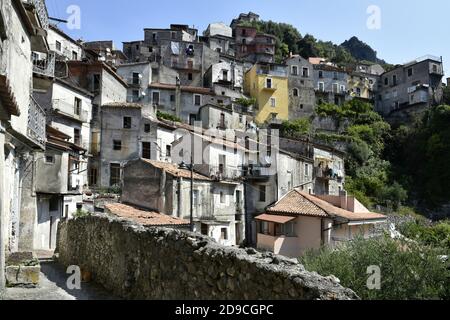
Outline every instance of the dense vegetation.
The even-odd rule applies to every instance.
[[[422,219],[417,219],[416,221],[408,222],[400,226],[400,231],[403,235],[420,243],[424,245],[442,248],[446,251],[446,254],[450,254],[450,220],[438,222],[430,225],[426,220]]]
[[[166,120],[176,122],[181,122],[183,121],[176,116],[168,113],[157,111],[157,118],[162,120]]]
[[[308,33],[303,38],[298,29],[289,24],[270,21],[259,21],[250,23],[243,23],[243,25],[249,25],[257,28],[261,32],[270,34],[277,37],[276,50],[276,59],[279,63],[290,54],[288,53],[299,54],[306,58],[311,57],[322,57],[327,58],[331,61],[340,65],[344,65],[362,60],[366,61],[384,63],[377,58],[376,52],[368,45],[357,38],[353,37],[339,46],[330,41],[324,41],[318,40]]]
[[[407,240],[394,240],[386,236],[380,239],[357,239],[344,245],[338,250],[333,250],[329,248],[309,252],[300,259],[308,271],[315,271],[325,276],[333,275],[339,278],[343,286],[351,288],[363,299],[390,300],[435,299],[450,299],[450,270],[448,262],[441,258],[442,249],[425,246]],[[368,274],[369,266],[379,266],[381,273],[381,289],[371,289],[367,286],[369,278],[372,273]]]
[[[446,105],[442,105],[428,110],[422,118],[416,120],[415,124],[408,126],[401,126],[393,131],[387,145],[386,157],[393,165],[393,169],[396,175],[404,186],[410,191],[410,200],[415,201],[419,207],[428,208],[436,208],[449,202],[450,198],[450,170],[446,170],[450,159],[450,106]]]

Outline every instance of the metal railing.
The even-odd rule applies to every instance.
[[[242,177],[242,173],[240,170],[226,167],[227,166],[221,167],[223,166],[211,166],[210,164],[209,168],[210,178],[219,181],[234,181],[238,180]]]
[[[48,14],[45,2],[44,0],[25,0],[23,1],[27,3],[34,6],[36,10],[37,15],[40,21],[41,26],[43,29],[48,30],[49,28],[49,21]]]
[[[52,51],[47,54],[47,57],[42,59],[36,55],[33,55],[32,58],[33,68],[33,72],[44,76],[50,77],[54,77],[55,69],[55,55]]]
[[[46,114],[44,110],[34,99],[31,95],[30,98],[30,103],[28,113],[28,119],[27,136],[44,149],[46,141]]]

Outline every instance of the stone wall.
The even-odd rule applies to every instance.
[[[284,257],[258,253],[253,249],[226,248],[218,245],[212,239],[184,231],[158,228],[146,228],[126,221],[104,216],[93,216],[79,219],[60,222],[57,254],[62,265],[79,265],[83,272],[89,272],[94,282],[102,285],[116,295],[129,299],[192,299],[196,300],[207,299],[223,300],[228,299],[242,300],[259,299],[358,299],[354,292],[339,285],[334,277],[325,278],[314,273],[307,272],[296,261]]]

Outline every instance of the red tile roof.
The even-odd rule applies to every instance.
[[[184,169],[180,169],[177,165],[169,163],[161,162],[145,159],[141,159],[143,162],[151,165],[156,168],[166,171],[169,174],[175,177],[180,178],[185,178],[190,179],[191,177],[191,171],[189,170]],[[203,175],[194,172],[194,180],[211,181],[213,181],[211,179]]]
[[[155,212],[141,210],[131,206],[117,203],[113,203],[111,204],[106,204],[105,207],[106,212],[110,213],[119,217],[127,219],[136,222],[145,226],[188,226],[189,222],[185,220],[173,217]]]
[[[386,216],[376,213],[366,212],[355,213],[335,206],[310,194],[297,190],[293,190],[284,197],[272,207],[268,208],[267,213],[272,214],[281,214],[296,215],[333,218],[342,218],[351,221],[378,220],[382,220],[386,219]]]
[[[285,224],[296,219],[296,217],[288,216],[274,215],[264,214],[263,214],[256,217],[255,220],[265,221],[272,222],[280,224]]]

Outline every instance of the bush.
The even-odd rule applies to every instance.
[[[174,115],[166,113],[159,111],[157,111],[157,118],[160,119],[176,122],[182,122],[182,120]]]
[[[428,226],[424,221],[420,220],[416,220],[416,221],[403,224],[400,228],[400,232],[404,235],[409,238],[417,241],[425,245],[436,247],[441,247],[445,250],[447,254],[450,254],[450,220],[433,224]]]
[[[362,299],[371,300],[399,300],[422,299],[450,299],[450,271],[448,263],[444,263],[440,257],[441,251],[431,247],[422,247],[417,244],[403,241],[393,240],[387,237],[367,240],[358,239],[348,243],[339,250],[332,250],[328,248],[324,248],[318,251],[310,251],[300,259],[308,271],[315,271],[324,276],[334,275],[340,279],[343,286],[353,289]],[[379,266],[381,270],[381,290],[370,290],[367,286],[369,266]]]
[[[91,213],[87,211],[81,210],[77,210],[75,214],[74,212],[73,218],[78,219],[76,218],[81,218],[91,216]]]
[[[306,118],[301,118],[296,120],[283,122],[281,129],[281,135],[284,137],[288,137],[293,138],[301,136],[309,133],[311,129],[311,122]]]

